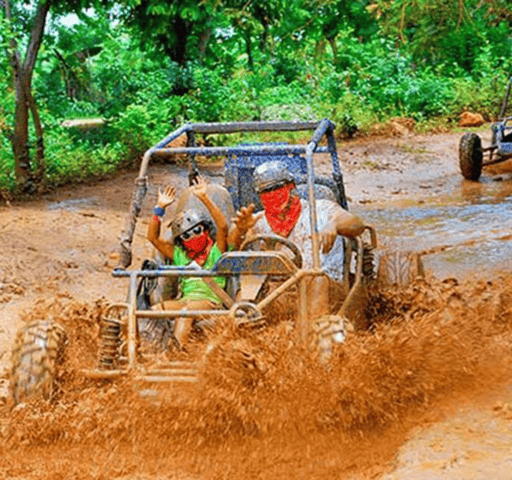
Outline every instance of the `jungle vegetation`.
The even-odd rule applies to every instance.
[[[0,0],[0,88],[3,93],[0,105],[0,191],[5,197],[37,192],[56,185],[99,177],[138,163],[141,155],[148,147],[185,122],[333,119],[340,135],[365,134],[373,124],[395,117],[412,117],[423,129],[433,125],[453,126],[464,109],[477,111],[489,120],[495,119],[512,69],[512,11],[505,0],[245,0]],[[104,126],[85,130],[66,127],[65,120],[101,117]]]

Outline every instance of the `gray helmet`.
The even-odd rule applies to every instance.
[[[188,230],[194,227],[199,224],[204,224],[208,226],[211,224],[210,219],[205,213],[198,209],[188,209],[177,214],[171,223],[172,235],[174,240],[182,234]]]
[[[255,170],[253,175],[255,188],[258,193],[264,190],[286,184],[294,181],[294,178],[292,174],[288,169],[285,163],[281,161],[271,161],[259,165]]]

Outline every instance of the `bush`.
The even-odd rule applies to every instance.
[[[278,41],[267,51],[254,50],[254,68],[247,69],[246,57],[231,31],[226,27],[232,41],[219,43],[216,50],[220,56],[201,63],[176,64],[152,51],[143,51],[127,32],[113,26],[109,33],[97,32],[101,43],[98,53],[79,65],[87,84],[77,100],[69,100],[55,58],[50,49],[41,51],[41,60],[36,69],[33,85],[45,131],[47,181],[56,184],[109,174],[121,166],[137,164],[145,151],[177,127],[187,122],[228,122],[270,120],[318,120],[327,116],[336,123],[340,134],[351,136],[356,129],[366,130],[373,124],[394,116],[412,117],[426,125],[438,118],[448,120],[458,116],[464,108],[480,112],[490,118],[495,117],[499,110],[512,62],[512,42],[508,37],[508,26],[502,21],[483,33],[483,39],[461,38],[462,42],[431,62],[413,56],[418,53],[407,44],[397,47],[396,39],[377,36],[356,37],[353,27],[347,24],[337,35],[337,59],[320,44],[327,41],[317,30],[318,37],[292,42]],[[12,190],[15,186],[11,146],[3,135],[0,152],[0,188]],[[107,121],[104,128],[85,131],[61,128],[63,119],[102,117]],[[6,93],[0,105],[0,116],[5,124],[14,113],[13,94],[9,75],[0,73],[0,84]],[[472,55],[459,62],[452,57],[469,47]],[[87,42],[79,34],[76,45]]]

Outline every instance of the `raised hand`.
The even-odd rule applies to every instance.
[[[262,215],[263,211],[256,215],[254,215],[255,205],[251,204],[247,207],[243,207],[236,213],[236,217],[232,220],[233,222],[241,233],[244,234],[251,228],[252,228]]]
[[[195,183],[190,187],[191,189],[193,194],[197,196],[199,199],[203,198],[207,195],[207,191],[206,193],[208,183],[202,175],[198,175],[195,179]]]
[[[161,187],[158,192],[158,196],[157,205],[162,208],[166,208],[173,203],[175,198],[176,192],[175,188],[171,186],[166,186],[162,191]]]

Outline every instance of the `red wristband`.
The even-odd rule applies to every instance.
[[[160,217],[156,215],[154,215],[153,220],[159,222],[161,221],[161,217]]]

